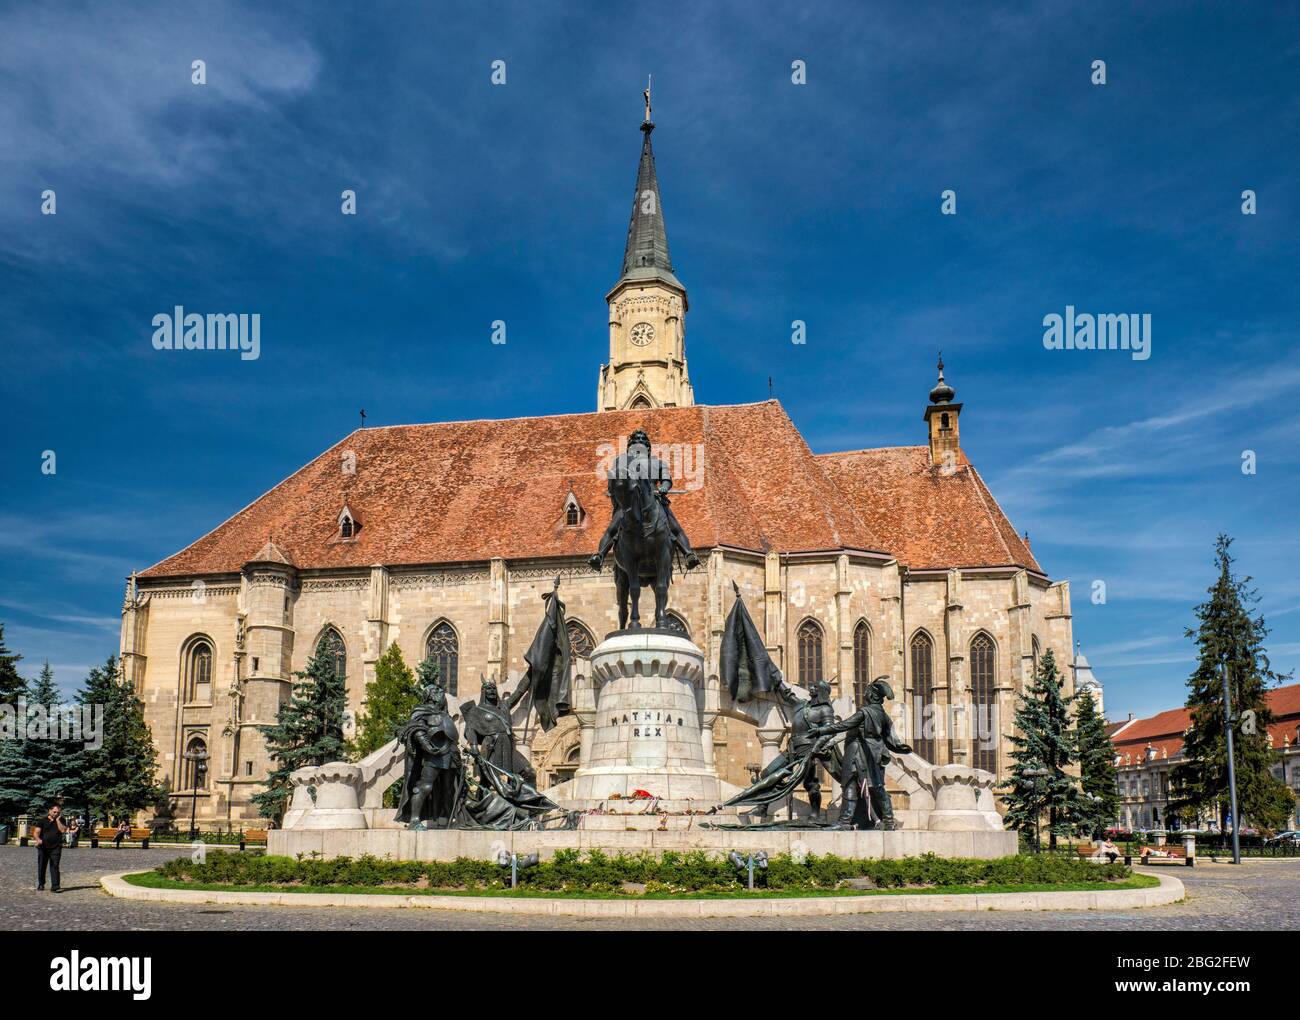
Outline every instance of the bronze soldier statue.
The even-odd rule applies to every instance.
[[[894,698],[894,693],[886,676],[881,676],[868,687],[866,705],[841,722],[815,727],[812,732],[814,737],[829,735],[842,732],[846,734],[841,775],[842,805],[839,818],[831,829],[854,829],[860,794],[865,787],[873,813],[880,819],[882,828],[892,830],[900,827],[894,818],[891,801],[885,787],[885,769],[890,759],[890,753],[911,754],[911,747],[895,739],[891,721],[883,704],[884,700]]]
[[[516,744],[509,714],[525,688],[519,687],[516,692],[504,705],[501,700],[495,679],[482,680],[479,701],[465,701],[461,706],[461,715],[464,725],[464,738],[482,757],[504,771],[512,773],[516,772],[515,759]]]
[[[648,483],[666,515],[674,547],[681,552],[688,568],[695,568],[700,562],[671,508],[668,494],[672,487],[671,471],[666,463],[652,455],[650,438],[644,430],[637,429],[629,436],[626,454],[618,458],[610,473],[621,472],[623,477]],[[610,495],[613,511],[611,521],[600,541],[597,552],[588,560],[592,569],[599,570],[606,556],[614,544],[625,511],[620,508],[611,490]]]
[[[837,720],[829,700],[831,685],[825,680],[817,680],[810,689],[811,699],[806,701],[798,699],[784,682],[780,670],[772,665],[771,676],[776,683],[772,690],[788,703],[795,705],[787,747],[761,773],[752,785],[728,800],[723,806],[757,805],[757,817],[766,818],[769,806],[791,797],[800,785],[806,791],[814,817],[821,811],[820,775],[823,769],[833,769],[838,757],[831,738],[822,731]]]
[[[833,753],[828,741],[819,741],[812,731],[817,727],[834,724],[836,717],[830,702],[831,684],[824,679],[815,681],[810,688],[810,699],[797,700],[778,672],[777,692],[789,704],[794,705],[787,747],[760,773],[760,781],[776,774],[804,757],[812,756],[801,784],[807,795],[813,815],[818,816],[821,810],[821,795],[820,782],[821,772],[831,760]],[[758,815],[766,817],[769,804],[765,802],[759,807]]]
[[[436,828],[449,828],[455,820],[462,789],[463,767],[458,748],[458,734],[453,720],[446,710],[446,697],[441,688],[436,686],[427,689],[425,702],[416,708],[397,736],[406,749],[405,769],[397,818],[417,831],[427,829],[431,821]]]

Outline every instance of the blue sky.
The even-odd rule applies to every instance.
[[[360,407],[378,424],[591,410],[607,339],[603,294],[617,277],[640,143],[641,87],[653,72],[657,160],[675,269],[691,293],[686,344],[698,400],[715,404],[765,399],[768,380],[816,451],[924,442],[923,408],[940,347],[963,409],[962,443],[1049,573],[1072,581],[1076,632],[1104,684],[1111,717],[1180,704],[1193,653],[1181,634],[1212,575],[1212,539],[1223,529],[1262,593],[1275,668],[1300,663],[1298,324],[1300,320],[1300,12],[1295,4],[816,4],[755,9],[752,4],[253,4],[195,3],[0,6],[0,331],[4,347],[0,617],[29,674],[48,658],[66,689],[116,649],[123,578],[188,544],[356,427]],[[174,307],[262,314],[261,357],[153,350],[151,318]],[[1070,304],[1082,311],[1152,314],[1153,355],[1043,349],[1043,317]],[[342,189],[357,190],[358,216],[339,214]],[[940,215],[942,190],[957,191],[957,216]],[[1258,215],[1241,215],[1242,190],[1257,191]],[[790,344],[791,320],[807,322],[807,344]],[[191,85],[192,60],[206,61],[208,85]],[[44,189],[56,190],[57,215],[39,213]],[[791,84],[791,61],[806,61],[807,85]],[[1107,84],[1089,83],[1094,59],[1106,60]],[[508,344],[489,342],[495,319],[508,323]],[[506,85],[490,84],[492,61],[506,60]],[[1094,579],[1106,581],[1106,604],[1089,602]],[[56,451],[57,474],[41,473],[43,450]],[[1255,450],[1257,474],[1242,474],[1242,451]]]

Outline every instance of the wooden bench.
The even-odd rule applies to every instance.
[[[139,842],[143,848],[148,848],[152,831],[148,828],[131,827],[129,834],[125,834],[122,841]],[[96,829],[91,838],[91,847],[97,847],[102,842],[116,843],[118,831],[116,827]]]
[[[241,832],[239,847],[242,850],[246,848],[247,844],[260,844],[265,845],[267,842],[267,829],[255,829],[253,830],[246,830]]]
[[[1099,848],[1095,846],[1081,846],[1075,848],[1077,855],[1082,859],[1093,861],[1097,863],[1109,863],[1103,859],[1097,860],[1099,853]],[[1120,852],[1117,857],[1117,861],[1121,859],[1127,865],[1131,864],[1131,856]]]
[[[1151,847],[1143,847],[1140,862],[1144,865],[1159,865],[1174,864],[1188,866],[1194,866],[1195,857],[1188,857],[1183,848],[1169,846],[1162,848],[1166,851],[1166,856],[1154,856],[1150,854]]]

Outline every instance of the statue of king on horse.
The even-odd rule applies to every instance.
[[[613,509],[612,519],[589,565],[598,571],[610,549],[614,548],[615,573],[620,629],[640,626],[638,603],[642,585],[651,585],[655,594],[655,627],[668,626],[667,603],[675,550],[683,556],[686,569],[697,567],[699,560],[672,512],[668,497],[672,487],[671,471],[666,463],[652,455],[649,437],[645,431],[637,429],[629,437],[626,452],[617,458],[608,473],[608,492]]]

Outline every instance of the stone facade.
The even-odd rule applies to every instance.
[[[184,810],[192,801],[193,784],[184,754],[199,739],[210,757],[205,790],[198,796],[197,817],[211,823],[255,817],[250,801],[270,767],[258,727],[269,724],[322,635],[331,628],[344,640],[349,710],[357,714],[376,661],[390,642],[398,645],[409,664],[423,660],[429,636],[439,623],[449,623],[458,642],[455,705],[478,695],[480,675],[504,677],[510,689],[525,668],[522,657],[543,615],[542,595],[559,572],[569,620],[598,641],[617,627],[612,578],[579,562],[511,563],[499,561],[436,569],[374,568],[367,573],[299,571],[285,564],[251,562],[239,576],[185,584],[139,580],[130,587],[123,613],[122,654],[159,749],[160,766]],[[915,743],[921,721],[902,635],[928,634],[934,648],[934,703],[944,710],[935,729],[934,764],[971,764],[991,718],[998,775],[1008,766],[1005,730],[1013,716],[1014,694],[1028,683],[1037,647],[1066,655],[1072,643],[1068,583],[1048,583],[1024,570],[904,572],[889,558],[864,554],[763,556],[739,550],[713,549],[701,567],[674,583],[670,604],[706,657],[706,672],[716,678],[720,638],[735,580],[774,659],[792,682],[799,682],[799,630],[812,622],[820,633],[823,668],[840,696],[853,697],[853,678],[888,674],[900,699],[892,704],[900,731]],[[739,786],[749,784],[748,764],[767,764],[778,752],[783,730],[757,730],[745,717],[724,715],[707,731],[720,777]],[[576,758],[577,726],[568,721],[546,736],[533,731],[532,754],[543,786],[564,777]],[[995,646],[993,715],[987,717],[972,705],[967,663],[971,641],[983,633]],[[192,692],[186,655],[201,640],[213,648],[211,679],[204,692]],[[865,622],[869,662],[860,662],[853,637]],[[575,670],[585,676],[590,663],[579,657]]]

